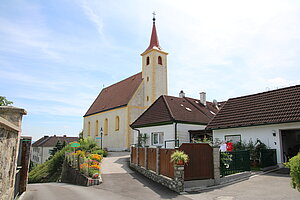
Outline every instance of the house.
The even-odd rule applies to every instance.
[[[153,18],[152,32],[149,47],[141,54],[142,58],[142,72],[136,74],[128,78],[103,89],[87,111],[84,116],[83,138],[92,137],[101,147],[101,144],[110,151],[119,151],[128,150],[133,141],[133,132],[130,128],[129,125],[136,120],[136,118],[156,100],[159,96],[167,94],[167,52],[163,51],[159,44],[156,29],[155,18]]]
[[[287,161],[287,157],[291,156],[298,152],[300,148],[300,85],[297,85],[280,89],[234,98],[229,99],[218,113],[209,124],[207,128],[213,131],[213,139],[217,138],[223,141],[227,141],[230,140],[234,142],[239,141],[244,141],[248,142],[251,139],[254,143],[258,138],[269,147],[277,150],[277,162],[280,163]]]
[[[45,136],[41,138],[32,144],[31,161],[35,164],[41,164],[45,162],[51,156],[51,152],[56,146],[58,142],[63,145],[65,143],[67,144],[76,141],[80,140],[79,139],[78,137],[68,137],[65,135],[61,136],[57,136],[55,135],[53,136]]]
[[[219,110],[218,103],[207,102],[205,93],[200,93],[200,100],[187,97],[186,98],[182,90],[178,97],[163,95],[158,98],[146,111],[131,124],[131,126],[136,133],[135,136],[135,145],[139,142],[139,135],[146,139],[145,143],[144,145],[152,147],[161,146],[164,148],[174,148],[175,146],[179,146],[183,143],[188,143],[192,141],[192,136],[188,131],[197,131],[204,135],[210,135],[210,133],[205,131],[205,129],[208,123]]]

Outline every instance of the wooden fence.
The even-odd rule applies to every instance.
[[[193,144],[188,143],[182,144],[179,149],[185,152],[189,157],[189,161],[184,170],[184,180],[192,180],[209,179],[213,178],[213,151],[210,145],[206,144]],[[159,173],[160,174],[174,179],[174,163],[170,161],[171,155],[176,149],[167,149],[145,148],[139,148],[131,147],[131,162],[137,165]],[[159,166],[157,166],[157,162],[159,162]],[[158,158],[158,154],[159,156],[159,161]]]
[[[184,179],[187,180],[194,180],[209,179],[213,178],[213,151],[212,147],[208,144],[192,143],[185,143],[180,146],[179,150],[181,150],[185,152],[189,157],[189,161],[187,165],[185,165],[184,174]]]
[[[168,177],[173,178],[174,176],[174,163],[172,162],[170,162],[171,156],[171,154],[176,150],[174,149],[160,149],[160,174],[161,174]]]
[[[138,148],[138,165],[144,167],[145,167],[145,148]]]
[[[131,150],[131,163],[138,164],[137,161],[137,148],[136,147],[132,147]]]
[[[153,171],[156,172],[157,158],[157,149],[155,148],[148,148],[147,156],[148,164],[148,169]]]

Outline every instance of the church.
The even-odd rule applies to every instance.
[[[142,60],[142,71],[121,81],[102,89],[101,91],[83,117],[84,117],[83,138],[90,137],[97,141],[98,145],[106,148],[110,151],[119,151],[128,150],[134,141],[134,133],[129,125],[133,123],[159,96],[168,94],[167,75],[167,52],[163,51],[159,44],[155,22],[155,17],[153,17],[153,21],[152,32],[149,47],[141,54]]]

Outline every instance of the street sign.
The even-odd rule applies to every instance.
[[[71,147],[77,148],[75,147],[80,147],[80,143],[76,142],[72,142],[74,143],[71,143]]]
[[[96,137],[96,139],[101,139],[101,137]]]

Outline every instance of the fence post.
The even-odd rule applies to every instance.
[[[148,170],[148,155],[147,157],[148,153],[148,148],[147,147],[143,148],[145,149],[145,164],[144,165],[146,170]]]
[[[216,185],[220,184],[220,155],[219,148],[213,148],[213,161],[214,171],[213,169],[214,177],[214,181]]]
[[[157,146],[156,151],[156,160],[157,158],[156,163],[156,174],[159,175],[160,173],[160,146]]]

